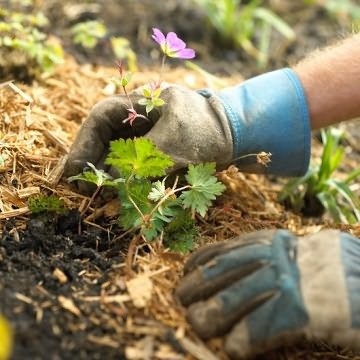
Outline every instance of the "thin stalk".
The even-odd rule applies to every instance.
[[[191,188],[191,185],[188,185],[181,187],[177,189],[172,189],[172,191],[168,192],[155,206],[150,213],[149,218],[153,217],[152,216],[159,207],[171,196],[183,190]]]
[[[124,93],[127,98],[129,102],[129,107],[132,109],[134,109],[132,101],[126,89],[126,86],[122,86]]]
[[[163,54],[161,65],[159,73],[158,82],[158,86],[160,86],[161,82],[162,74],[165,66],[166,56],[167,55]]]
[[[99,192],[101,188],[101,186],[97,186],[96,190],[94,192],[90,198],[88,204],[87,202],[87,206],[83,210],[80,215],[82,217],[86,212],[89,208],[92,203]]]
[[[130,195],[129,186],[128,188],[129,183],[132,179],[134,176],[132,173],[127,180],[125,182],[125,186],[127,194],[129,200],[140,215],[144,223],[145,221],[145,217],[141,210],[140,209]]]

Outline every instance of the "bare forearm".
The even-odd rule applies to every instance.
[[[316,129],[360,116],[360,34],[356,34],[341,42],[336,45],[315,52],[294,67],[295,72],[297,73],[304,88],[308,102],[312,129]]]

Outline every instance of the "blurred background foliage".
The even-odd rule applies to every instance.
[[[72,54],[80,62],[90,62],[96,64],[111,64],[120,59],[128,63],[128,67],[133,71],[138,68],[138,64],[151,65],[159,56],[158,50],[154,48],[150,35],[152,26],[158,27],[165,31],[175,31],[198,51],[197,64],[211,72],[230,74],[235,71],[243,73],[247,77],[265,70],[287,65],[300,58],[307,52],[318,46],[337,39],[347,33],[359,30],[360,16],[360,6],[356,0],[172,0],[164,2],[145,0],[70,1],[40,0],[0,0],[0,77],[15,77],[26,80],[41,73],[50,74],[54,67],[63,61],[64,53]]]

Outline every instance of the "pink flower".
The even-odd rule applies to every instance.
[[[185,59],[191,59],[195,57],[195,51],[190,48],[186,48],[186,43],[178,37],[176,33],[170,31],[166,36],[157,28],[153,28],[153,33],[152,37],[160,46],[163,52],[166,56],[171,57]]]
[[[130,122],[128,123],[132,126],[133,123],[136,118],[143,118],[148,120],[149,119],[145,116],[141,114],[138,114],[134,108],[129,108],[127,109],[128,113],[128,117],[122,121],[124,122],[122,123]]]

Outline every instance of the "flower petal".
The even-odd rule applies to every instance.
[[[186,48],[179,51],[177,51],[175,56],[174,57],[185,59],[191,59],[195,57],[195,51],[193,49],[189,48]]]
[[[166,41],[165,35],[157,28],[152,28],[153,32],[152,37],[157,43],[161,45],[165,43]]]
[[[166,41],[168,50],[172,51],[176,51],[184,49],[186,47],[186,43],[178,37],[176,33],[172,32],[169,32],[166,36]]]

